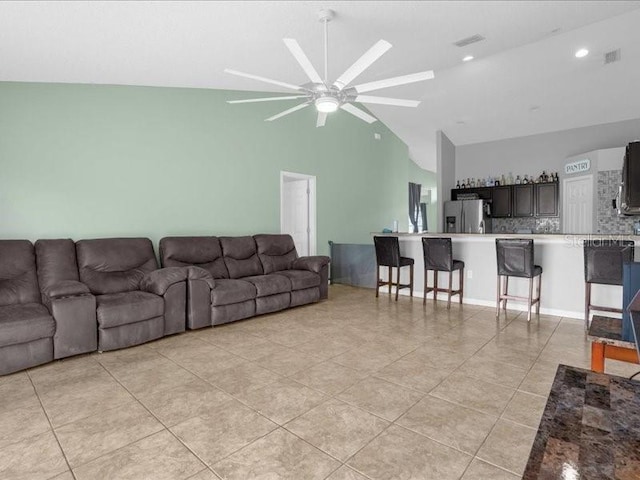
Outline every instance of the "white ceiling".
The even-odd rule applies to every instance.
[[[490,1],[374,2],[368,1],[288,2],[0,2],[0,81],[60,82],[164,86],[276,91],[267,84],[223,74],[227,67],[296,84],[309,81],[281,41],[283,37],[296,38],[317,69],[321,72],[323,32],[315,13],[321,8],[333,8],[338,15],[330,25],[329,77],[335,78],[381,37],[395,46],[357,79],[361,83],[433,68],[436,80],[414,85],[390,88],[371,94],[424,100],[417,109],[373,105],[370,110],[408,144],[412,158],[425,168],[435,169],[434,131],[443,130],[455,144],[473,143],[623,120],[640,117],[640,1]],[[487,37],[484,42],[460,49],[451,43],[477,33]],[[621,47],[622,62],[603,66],[602,53]],[[583,45],[592,52],[586,59],[576,59],[572,54]],[[477,60],[462,64],[461,57],[472,53]],[[289,104],[273,105],[276,114]]]

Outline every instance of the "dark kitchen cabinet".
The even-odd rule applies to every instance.
[[[511,186],[501,186],[492,188],[492,196],[491,215],[495,218],[506,218],[512,216],[512,190]]]
[[[515,217],[531,217],[535,215],[535,191],[534,184],[528,184],[524,185],[513,185],[513,208],[512,215]]]
[[[554,217],[558,216],[558,198],[559,194],[558,189],[558,183],[554,182],[552,183],[547,183],[535,184],[535,211],[537,217]]]

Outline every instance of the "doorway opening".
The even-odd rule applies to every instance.
[[[281,206],[280,213],[281,232],[291,235],[294,241],[299,256],[316,255],[316,176],[282,171],[280,177]]]

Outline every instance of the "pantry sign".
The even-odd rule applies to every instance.
[[[584,172],[589,171],[590,167],[590,159],[586,158],[584,159],[569,163],[565,165],[565,174],[569,175],[572,174]]]

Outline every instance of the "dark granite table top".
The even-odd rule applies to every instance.
[[[564,365],[560,365],[533,445],[523,479],[600,480],[614,479],[619,480],[640,479],[640,382],[620,377],[597,373]]]
[[[591,341],[595,341],[611,345],[627,348],[635,349],[635,343],[622,340],[622,319],[602,316],[594,316],[588,330],[587,338]]]

